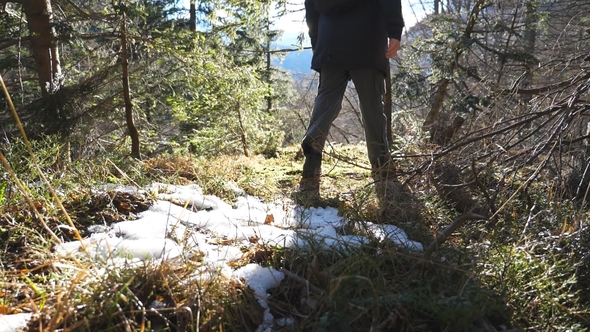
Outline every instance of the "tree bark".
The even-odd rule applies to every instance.
[[[267,98],[267,111],[269,114],[272,110],[273,104],[273,100],[272,93],[270,87],[272,82],[271,81],[272,76],[271,69],[272,71],[271,62],[271,55],[270,50],[271,44],[270,39],[268,39],[265,47],[266,53],[266,72],[265,74],[268,86],[269,86],[269,90]],[[267,25],[267,33],[269,29],[269,25]]]
[[[453,59],[449,67],[450,67],[449,72],[446,77],[441,80],[435,93],[431,108],[422,126],[422,130],[429,130],[435,121],[443,105],[445,95],[450,81],[449,77],[453,75],[458,63],[460,57],[465,50],[464,45],[466,41],[470,39],[476,23],[477,23],[479,14],[485,3],[485,0],[477,0],[472,9],[462,36],[453,46]]]
[[[29,0],[25,1],[21,1],[26,18],[30,35],[31,46],[37,69],[39,86],[40,85],[43,97],[57,94],[63,86],[63,81],[60,63],[59,52],[55,42],[56,38],[55,31],[52,24],[53,16],[51,4],[50,0]]]
[[[391,69],[388,69],[386,76],[385,87],[384,106],[384,110],[386,118],[387,126],[387,138],[390,145],[393,142],[392,127],[392,90],[391,73]]]
[[[123,14],[121,26],[121,54],[122,76],[122,80],[124,97],[125,107],[126,121],[129,134],[132,141],[132,147],[131,156],[138,159],[140,158],[140,144],[138,132],[134,124],[133,117],[133,112],[132,108],[133,106],[130,94],[129,80],[128,61],[127,46],[125,14]]]
[[[240,109],[241,107],[239,101],[236,105],[236,111],[238,116],[238,120],[240,129],[240,135],[243,151],[245,156],[249,158],[249,149],[247,139],[246,129],[245,128],[242,119],[242,115]]]
[[[534,55],[536,40],[536,18],[537,14],[534,0],[529,0],[526,4],[524,35],[523,46],[525,54]],[[532,63],[528,57],[524,64],[525,66],[526,74],[522,82],[522,88],[529,89],[532,84],[533,78],[533,70],[539,63]],[[529,103],[532,98],[532,95],[520,95],[521,102],[525,105]]]
[[[267,104],[267,111],[270,115],[273,105],[273,99],[271,86],[272,74],[271,69],[272,71],[271,60],[271,49],[270,26],[270,10],[269,6],[266,6],[266,21],[265,25],[266,31],[266,43],[264,48],[265,54],[266,66],[264,76],[269,88],[268,95],[266,98]]]
[[[189,13],[190,17],[189,18],[189,27],[191,31],[196,31],[196,0],[190,0],[190,4]]]

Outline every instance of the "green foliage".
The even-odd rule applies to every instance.
[[[274,80],[271,76],[275,69],[266,67],[266,53],[271,42],[278,37],[278,32],[269,29],[271,7],[282,8],[285,2],[267,3],[255,1],[202,1],[198,8],[199,31],[189,31],[185,8],[180,8],[175,1],[163,0],[126,3],[67,3],[55,15],[57,36],[62,46],[60,51],[64,75],[67,116],[72,122],[68,138],[74,145],[82,148],[77,156],[98,153],[104,149],[121,149],[120,140],[125,132],[123,99],[121,95],[120,40],[120,24],[125,24],[127,30],[131,92],[136,124],[140,130],[143,152],[148,154],[179,143],[186,150],[201,154],[240,151],[247,146],[251,153],[271,153],[282,144],[282,134],[273,130],[269,138],[258,129],[281,127],[275,111],[263,112],[267,98],[274,99],[275,108],[280,106],[282,96],[289,95],[281,88],[273,89]],[[17,58],[13,54],[21,51],[23,62],[29,61],[30,55],[16,48],[16,44],[0,51],[0,64]],[[26,106],[34,100],[36,92],[26,86],[31,80],[26,77],[24,95],[17,99],[17,107]],[[14,24],[2,25],[8,36],[20,37],[27,34],[26,25],[17,30]],[[33,71],[12,71],[21,65],[9,61],[3,67],[14,75],[34,75]],[[11,10],[20,10],[19,4],[8,4]],[[12,14],[4,22],[17,22]]]
[[[5,193],[7,186],[7,181],[3,180],[1,180],[0,183],[0,205],[4,204],[3,203]]]
[[[183,78],[187,83],[182,93],[170,96],[167,101],[173,108],[175,117],[185,130],[186,138],[191,142],[189,150],[194,153],[201,154],[212,154],[233,153],[242,149],[241,138],[243,134],[247,142],[256,152],[261,150],[257,146],[265,147],[272,136],[268,137],[265,132],[259,129],[277,125],[272,115],[260,111],[266,92],[266,86],[259,80],[255,69],[243,66],[238,68],[224,55],[219,52],[209,54],[209,59],[187,60]]]
[[[550,253],[540,256],[526,248],[500,247],[497,252],[493,253],[482,271],[482,278],[488,282],[498,283],[499,289],[506,298],[509,306],[514,313],[515,323],[526,326],[533,330],[561,330],[580,331],[584,330],[575,316],[580,309],[579,294],[575,287],[576,282],[575,267],[568,259]]]

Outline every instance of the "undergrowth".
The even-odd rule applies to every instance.
[[[278,288],[271,290],[270,307],[274,318],[287,318],[292,323],[274,326],[276,331],[489,331],[512,330],[549,331],[586,331],[590,325],[590,275],[588,211],[574,202],[560,200],[539,181],[528,188],[527,196],[516,196],[497,217],[492,228],[483,221],[468,222],[443,243],[430,259],[373,239],[361,247],[327,250],[312,246],[306,249],[267,248],[269,254],[259,257],[245,256],[243,264],[253,261],[289,273]],[[262,320],[263,311],[251,291],[239,281],[223,278],[215,271],[202,269],[198,251],[170,261],[123,265],[114,265],[82,257],[56,257],[54,248],[58,241],[72,241],[75,236],[19,141],[4,151],[17,177],[25,186],[33,205],[27,203],[6,169],[0,173],[0,281],[3,290],[0,296],[0,314],[29,312],[34,314],[28,328],[32,331],[58,330],[87,331],[255,331]],[[107,190],[98,195],[96,189],[107,184],[144,187],[154,182],[178,184],[198,184],[206,193],[218,196],[230,203],[236,199],[238,189],[270,201],[287,197],[296,187],[303,161],[295,147],[283,148],[274,158],[234,156],[209,158],[170,154],[139,161],[123,156],[106,154],[86,160],[69,161],[63,157],[63,146],[55,138],[47,138],[34,146],[39,165],[56,191],[81,235],[87,236],[87,226],[109,224],[134,217],[149,207],[155,198],[113,194]],[[364,221],[385,222],[373,189],[363,145],[357,146],[334,146],[325,159],[321,188],[323,198],[319,205],[336,207],[349,221],[347,232],[362,232]],[[421,219],[418,225],[410,220],[395,221],[413,238],[427,246],[438,233],[459,215],[442,201],[426,179],[407,178],[409,189],[419,202]],[[33,211],[34,206],[58,238],[52,238]]]

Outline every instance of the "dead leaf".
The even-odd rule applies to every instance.
[[[130,211],[131,209],[131,205],[129,203],[125,202],[119,202],[119,207],[122,209],[126,211]]]
[[[4,305],[0,304],[0,315],[8,315],[20,313],[20,310],[15,308],[8,307]]]
[[[264,225],[265,224],[267,225],[272,223],[274,222],[274,218],[273,214],[268,214],[265,219]]]

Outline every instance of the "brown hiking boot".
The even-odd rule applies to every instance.
[[[395,224],[409,222],[417,222],[421,220],[421,213],[422,209],[420,203],[411,191],[410,187],[399,180],[397,171],[393,161],[390,158],[387,162],[383,163],[381,167],[374,168],[372,174],[375,181],[375,190],[379,203],[379,222],[384,223],[390,223]]]
[[[394,193],[400,185],[397,176],[397,172],[393,159],[389,158],[379,165],[374,166],[372,172],[372,176],[375,182],[375,190],[377,195],[380,200],[389,200],[390,196],[396,194]]]
[[[303,166],[302,177],[299,184],[299,189],[293,193],[293,198],[296,203],[303,205],[312,205],[320,198],[319,192],[321,168],[322,155],[317,153],[311,153],[307,155]]]
[[[397,180],[397,170],[394,162],[390,157],[385,161],[378,164],[380,165],[374,165],[372,171],[372,176],[376,181],[381,180]]]
[[[304,206],[313,205],[319,200],[320,196],[319,192],[320,176],[316,177],[308,178],[303,178],[300,180],[299,189],[293,193],[292,197],[296,203]]]

